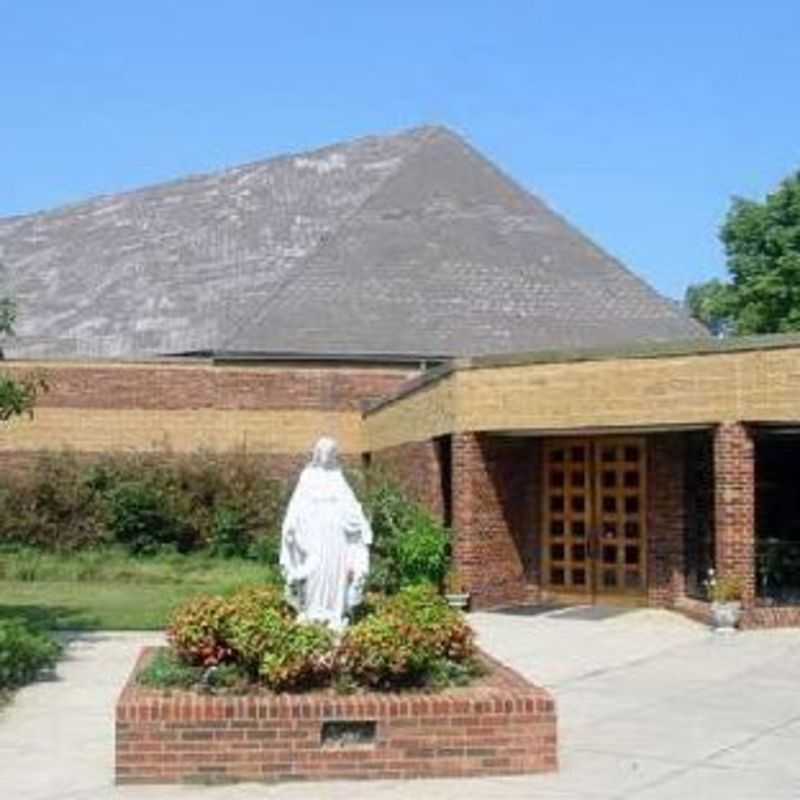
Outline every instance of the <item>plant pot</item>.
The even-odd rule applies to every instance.
[[[469,607],[470,593],[448,593],[444,595],[449,606],[456,609],[464,611]]]
[[[737,601],[731,601],[727,602],[713,602],[711,605],[712,619],[712,623],[716,631],[724,633],[728,633],[733,632],[738,625],[742,615],[742,609],[741,602]]]

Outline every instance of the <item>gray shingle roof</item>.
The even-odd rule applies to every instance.
[[[0,219],[0,261],[7,266],[20,307],[19,338],[5,349],[10,356],[90,356],[123,357],[206,350],[242,353],[474,355],[558,347],[611,346],[636,340],[663,341],[702,335],[703,329],[532,196],[513,183],[457,136],[442,128],[419,128],[393,136],[366,138],[301,155],[282,157],[29,216]]]

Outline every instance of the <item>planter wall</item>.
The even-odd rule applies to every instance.
[[[135,674],[152,656],[152,648],[144,651],[116,707],[116,782],[122,784],[388,778],[453,777],[543,772],[557,770],[556,709],[549,692],[534,686],[509,669],[491,661],[492,673],[474,686],[433,694],[395,694],[371,693],[343,696],[327,691],[295,695],[262,694],[239,697],[208,696],[189,692],[144,689],[135,685]]]

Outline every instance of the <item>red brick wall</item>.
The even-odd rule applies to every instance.
[[[716,568],[718,577],[739,577],[744,585],[744,602],[747,607],[753,605],[755,593],[755,452],[754,443],[746,427],[738,423],[718,425],[714,439],[716,549]]]
[[[252,781],[484,776],[557,770],[557,733],[555,704],[548,692],[530,684],[514,672],[493,662],[493,673],[476,686],[429,695],[360,694],[344,697],[331,692],[231,697],[214,697],[186,692],[145,690],[130,682],[123,691],[116,707],[116,780],[118,784],[170,783],[208,783]],[[375,721],[377,735],[371,744],[323,745],[321,735],[323,721]],[[138,668],[150,655],[146,650]]]
[[[446,467],[442,460],[440,440],[431,440],[423,442],[414,442],[376,452],[371,454],[371,466],[395,481],[415,500],[423,504],[441,519],[444,519],[447,503],[443,495],[443,471]]]
[[[647,437],[647,450],[648,466],[647,470],[648,602],[655,606],[671,606],[676,599],[685,595],[685,536],[686,514],[685,506],[686,442],[684,434],[661,434]]]
[[[319,368],[287,366],[268,367],[237,367],[159,362],[152,365],[62,365],[49,363],[41,366],[9,362],[2,365],[2,370],[16,375],[38,369],[47,377],[51,390],[40,399],[41,407],[167,410],[202,408],[247,410],[280,409],[359,410],[364,402],[378,399],[391,393],[416,372],[405,368],[363,368],[348,366]]]
[[[536,589],[540,586],[542,465],[540,441],[532,438],[505,438],[479,434],[462,434],[453,437],[453,499],[456,561],[477,607],[536,599]],[[664,434],[648,437],[648,600],[651,605],[669,606],[685,593],[685,496],[686,442],[683,434]]]
[[[452,439],[452,493],[455,561],[476,608],[522,601],[529,597],[528,581],[538,568],[538,506],[540,471],[536,454],[537,446],[534,440],[494,437],[482,434],[455,434]]]
[[[291,476],[304,461],[314,438],[327,430],[339,436],[343,451],[359,457],[362,446],[359,411],[361,404],[393,391],[413,373],[405,368],[259,366],[249,367],[214,366],[207,363],[179,364],[163,362],[144,365],[114,364],[3,364],[1,369],[18,375],[36,368],[46,377],[51,389],[40,397],[34,419],[10,430],[0,450],[0,463],[5,469],[26,470],[45,448],[67,449],[91,456],[112,450],[159,450],[159,446],[180,452],[210,449],[222,452],[247,445],[252,452],[272,452],[277,476]]]

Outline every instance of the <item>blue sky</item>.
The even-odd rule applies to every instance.
[[[759,198],[800,165],[800,3],[795,0],[674,0],[670,2],[547,0],[357,2],[352,0],[150,2],[0,0],[0,215],[23,213],[106,193],[357,136],[431,122],[449,125],[666,294],[680,298],[687,283],[724,273],[724,259],[716,234],[733,194]]]

